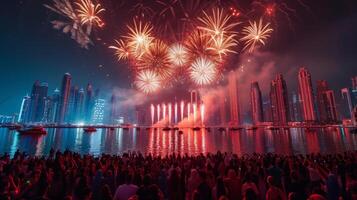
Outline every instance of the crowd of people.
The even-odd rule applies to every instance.
[[[118,200],[159,200],[163,199],[178,200],[190,199],[195,200],[258,200],[262,199],[273,200],[292,200],[299,199],[320,200],[357,199],[357,152],[348,152],[336,154],[280,155],[271,153],[246,155],[239,156],[231,153],[212,153],[205,155],[174,155],[161,156],[146,155],[136,152],[130,152],[119,155],[103,155],[99,156],[83,155],[69,151],[62,152],[51,150],[49,155],[41,157],[29,156],[22,152],[17,151],[12,158],[8,154],[0,155],[0,199],[46,199],[85,200],[89,199]]]

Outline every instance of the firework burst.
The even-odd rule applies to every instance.
[[[244,28],[243,31],[244,36],[240,39],[245,42],[245,46],[244,46],[243,50],[248,49],[249,52],[253,52],[257,45],[265,45],[265,41],[269,38],[271,33],[274,31],[271,27],[270,29],[270,23],[264,24],[263,23],[262,19],[260,19],[259,22],[253,21],[255,22],[249,22],[250,25]]]
[[[101,4],[95,4],[90,0],[80,0],[80,2],[77,2],[75,3],[78,7],[77,11],[82,25],[87,25],[87,33],[89,34],[93,25],[96,26],[100,27],[104,26],[104,23],[98,15],[106,10],[101,7]]]
[[[140,21],[138,22],[134,20],[132,26],[127,26],[129,30],[129,34],[125,37],[127,40],[128,45],[133,56],[137,57],[135,58],[140,58],[148,49],[153,40],[152,33],[153,27],[149,24],[144,24]]]
[[[217,71],[216,66],[213,62],[208,59],[203,57],[199,57],[193,62],[190,68],[190,76],[193,82],[199,86],[211,84],[216,78],[217,76]]]
[[[168,49],[167,45],[163,42],[159,40],[155,40],[150,46],[149,48],[142,56],[139,60],[138,65],[139,70],[144,70],[142,69],[154,71],[160,78],[161,80],[165,80],[169,77],[171,76],[173,68],[171,66],[170,58],[168,53]]]
[[[136,79],[134,83],[137,88],[141,91],[148,94],[156,91],[160,88],[160,84],[161,84],[159,76],[153,71],[149,70],[144,70],[142,71],[141,71],[137,74]]]
[[[126,44],[124,40],[120,39],[119,41],[117,40],[115,40],[116,44],[117,45],[113,46],[115,45],[111,46],[108,47],[115,50],[115,55],[117,56],[118,60],[127,60],[129,57],[130,53],[130,49],[127,44]]]
[[[235,35],[230,35],[226,37],[223,35],[220,36],[212,38],[212,45],[206,49],[211,50],[216,54],[217,54],[219,58],[219,62],[223,60],[223,56],[225,56],[229,53],[238,53],[232,49],[234,48],[232,47],[236,47],[238,42],[237,41],[235,38]]]
[[[213,9],[210,15],[205,12],[203,12],[204,16],[203,17],[199,17],[198,19],[202,24],[202,26],[199,26],[200,29],[205,31],[209,33],[211,37],[215,37],[227,34],[230,34],[235,33],[233,30],[235,26],[236,26],[240,23],[236,22],[231,22],[230,18],[232,17],[229,15],[224,14],[224,13],[223,9]]]
[[[88,48],[88,45],[92,43],[90,39],[88,34],[84,31],[82,26],[80,22],[80,18],[75,11],[75,10],[72,4],[69,0],[53,0],[53,5],[49,5],[45,4],[44,6],[50,10],[58,14],[64,18],[64,20],[53,20],[51,23],[53,24],[53,28],[57,30],[62,30],[62,32],[66,34],[68,33],[70,34],[72,39],[76,41],[80,46],[84,48]]]
[[[180,67],[185,65],[188,61],[188,52],[185,46],[181,44],[178,43],[173,45],[169,48],[169,58],[172,64],[173,64],[176,66],[180,66]]]

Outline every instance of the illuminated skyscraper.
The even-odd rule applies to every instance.
[[[347,104],[347,111],[345,108],[345,113],[348,113],[348,116],[346,117],[351,118],[353,115],[353,107],[351,95],[351,90],[348,88],[344,88],[342,89],[341,90],[341,94],[342,98]]]
[[[282,74],[278,74],[275,79],[271,83],[270,97],[271,103],[272,115],[272,119],[274,124],[286,124],[289,120],[290,122],[290,114],[288,105],[288,95],[286,83],[284,79],[283,78]]]
[[[90,122],[92,112],[93,108],[93,89],[91,84],[88,84],[86,89],[86,93],[84,107],[84,113],[85,111],[84,117],[86,122]]]
[[[264,121],[263,109],[262,102],[262,97],[258,82],[255,82],[251,83],[250,99],[251,104],[252,120],[253,124],[257,124]]]
[[[71,81],[71,75],[68,73],[66,73],[63,78],[61,88],[61,93],[60,98],[57,115],[56,120],[56,122],[61,123],[65,122],[65,117],[67,116],[68,106],[68,102],[70,93]]]
[[[330,123],[336,123],[338,120],[338,116],[336,107],[336,103],[334,95],[334,91],[332,90],[326,90],[323,95],[326,103],[327,109],[327,121]]]
[[[56,88],[54,91],[53,95],[52,96],[52,109],[53,113],[52,111],[50,118],[50,122],[56,122],[57,113],[59,110],[60,95],[60,91]]]
[[[75,115],[76,117],[75,118],[76,122],[79,122],[85,120],[83,119],[84,111],[84,107],[85,93],[83,88],[81,88],[78,93],[77,106],[76,112]]]
[[[18,118],[18,122],[22,123],[26,123],[28,118],[29,112],[31,101],[31,100],[30,96],[27,95],[23,97],[20,110]]]
[[[232,71],[229,73],[228,82],[228,88],[230,107],[230,124],[233,125],[239,125],[240,123],[240,117],[239,106],[238,93],[237,84],[236,75],[234,71]]]
[[[299,95],[301,100],[302,116],[305,122],[311,122],[316,121],[316,115],[314,107],[313,91],[311,79],[311,76],[309,72],[306,68],[302,67],[299,71],[298,75],[299,89]]]
[[[104,120],[104,114],[105,104],[105,100],[103,99],[96,99],[94,103],[94,107],[92,117],[92,123],[95,124],[102,124]]]
[[[352,84],[352,88],[353,90],[357,90],[357,76],[355,76],[351,78]]]
[[[324,123],[328,121],[327,110],[327,104],[325,101],[324,94],[328,89],[329,91],[328,85],[326,80],[321,80],[317,81],[317,97],[316,95],[317,101],[316,100],[317,104],[319,118],[319,121]]]
[[[75,122],[76,118],[77,111],[78,107],[77,108],[79,96],[79,88],[76,86],[72,86],[70,90],[70,93],[68,105],[68,110],[66,119],[68,119],[68,122]]]
[[[40,83],[37,79],[35,82],[32,87],[31,96],[31,101],[29,113],[28,120],[26,121],[31,122],[36,122],[36,116],[38,109],[39,104],[40,88]]]
[[[290,102],[290,108],[291,120],[297,122],[297,121],[301,121],[301,111],[300,106],[302,105],[301,100],[300,100],[298,95],[294,92],[293,91],[290,100],[289,98]]]

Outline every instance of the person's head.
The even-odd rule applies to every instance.
[[[298,200],[297,194],[294,192],[290,192],[288,196],[288,200]]]
[[[247,200],[255,200],[257,199],[257,195],[254,191],[254,190],[250,188],[246,190],[244,195],[244,199]]]
[[[199,175],[201,182],[205,182],[207,180],[207,176],[206,172],[202,171],[201,172],[200,170]]]
[[[151,176],[147,174],[147,175],[144,176],[143,181],[143,185],[145,186],[149,186],[151,183]]]
[[[267,182],[269,186],[272,186],[274,184],[274,180],[273,176],[268,176],[267,178]]]

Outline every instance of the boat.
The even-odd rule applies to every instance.
[[[209,132],[211,132],[211,128],[207,127],[204,129],[207,130]]]
[[[108,128],[112,131],[114,131],[116,129],[113,127]]]
[[[129,130],[129,127],[123,127],[123,130]]]
[[[96,128],[92,127],[86,127],[88,128],[83,128],[84,132],[89,133],[95,132],[98,130]]]
[[[237,131],[243,129],[239,127],[232,127],[228,129],[232,131]]]
[[[183,131],[181,130],[178,131],[179,134],[183,134]]]
[[[47,131],[41,126],[34,126],[36,127],[32,127],[23,129],[19,129],[18,131],[20,134],[35,135],[40,135],[47,134]]]
[[[139,127],[134,128],[138,131],[140,131],[142,129]]]
[[[179,128],[178,127],[174,127],[173,130],[179,130]]]
[[[199,127],[193,127],[192,130],[194,131],[198,131],[202,129]]]
[[[245,129],[250,130],[256,130],[258,128],[255,126],[249,126]]]
[[[147,126],[146,130],[150,130],[152,128],[148,127]]]
[[[170,131],[172,129],[169,127],[165,127],[161,130],[166,131]]]

